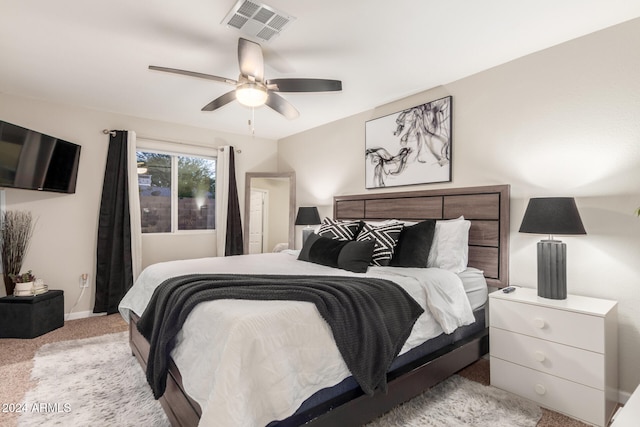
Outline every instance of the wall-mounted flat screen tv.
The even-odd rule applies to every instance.
[[[77,176],[81,147],[82,146],[31,130],[0,120],[0,187],[7,187],[67,193],[75,193]]]

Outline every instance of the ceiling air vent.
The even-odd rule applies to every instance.
[[[267,42],[277,35],[290,23],[297,18],[281,12],[274,8],[258,2],[245,0],[239,0],[232,8],[224,19],[222,23],[228,26],[239,30],[244,34]]]

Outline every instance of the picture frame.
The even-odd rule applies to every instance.
[[[365,125],[365,187],[369,189],[433,183],[452,182],[452,97],[448,96],[436,100],[405,109],[389,115],[367,121]]]

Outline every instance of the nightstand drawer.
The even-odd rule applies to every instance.
[[[605,390],[605,381],[604,374],[605,358],[603,354],[588,351],[496,328],[490,328],[490,342],[491,356],[562,378],[600,390]]]
[[[516,301],[493,298],[490,302],[490,326],[576,347],[599,353],[604,353],[605,347],[605,325],[602,317],[571,311],[555,309]]]
[[[534,401],[543,406],[599,426],[605,426],[605,403],[604,392],[582,385],[498,359],[492,358],[491,363],[491,385],[514,393]]]

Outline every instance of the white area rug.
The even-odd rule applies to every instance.
[[[127,332],[91,338],[44,345],[36,354],[32,376],[39,384],[27,393],[21,405],[22,412],[18,423],[20,427],[61,425],[66,426],[170,426],[160,405],[153,397],[142,370],[129,348]],[[458,376],[453,376],[445,381],[373,422],[368,427],[472,426],[477,427],[535,427],[542,415],[541,409],[530,402],[498,389],[480,384]]]
[[[126,332],[85,339],[61,342],[44,345],[35,355],[32,379],[38,380],[38,385],[32,390],[28,391],[22,404],[22,413],[18,422],[18,426],[166,426],[170,425],[158,401],[154,399],[151,390],[146,381],[144,373],[130,349]]]

